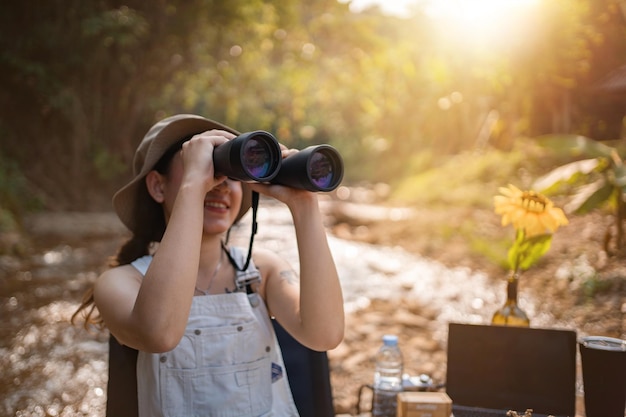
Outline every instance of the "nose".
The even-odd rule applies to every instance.
[[[229,187],[226,179],[224,179],[213,187],[212,191],[223,193],[230,192]]]

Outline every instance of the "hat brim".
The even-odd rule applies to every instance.
[[[148,132],[139,146],[135,156],[134,165],[135,176],[130,182],[117,191],[113,197],[113,207],[123,224],[134,233],[139,234],[149,233],[151,240],[160,240],[165,228],[161,206],[150,197],[145,184],[145,177],[154,167],[163,154],[174,144],[185,137],[211,130],[224,130],[239,136],[238,131],[217,122],[196,115],[182,114],[167,118],[159,122]],[[252,190],[242,181],[242,199],[240,208],[235,220],[235,224],[244,216],[251,206],[252,198]],[[156,230],[146,231],[155,221],[158,226]]]

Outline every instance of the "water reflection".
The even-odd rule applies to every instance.
[[[75,310],[86,286],[102,269],[110,252],[103,252],[103,248],[110,248],[118,244],[119,238],[107,238],[77,243],[56,245],[52,242],[38,242],[39,247],[31,257],[23,261],[6,257],[0,258],[0,313],[2,317],[0,324],[0,365],[3,371],[0,381],[0,415],[29,416],[104,416],[107,367],[106,355],[107,348],[105,335],[90,334],[69,324],[70,317]]]

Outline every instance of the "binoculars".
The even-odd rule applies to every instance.
[[[274,136],[265,131],[254,131],[241,134],[234,139],[220,145],[214,149],[213,157],[216,174],[226,176],[241,181],[269,182],[306,190],[328,192],[337,188],[343,177],[343,161],[339,153],[331,145],[313,145],[283,159],[278,141]]]

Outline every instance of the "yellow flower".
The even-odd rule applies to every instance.
[[[516,230],[520,230],[524,232],[526,238],[538,235],[556,232],[559,226],[568,224],[568,220],[563,212],[560,208],[554,206],[551,200],[541,194],[531,191],[522,191],[516,187],[509,184],[508,188],[500,187],[499,190],[502,195],[494,197],[495,212],[502,215],[502,225],[505,226],[511,223]]]

